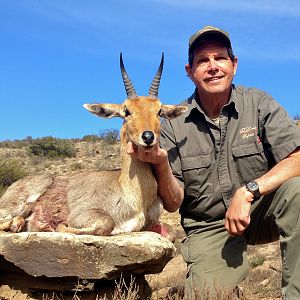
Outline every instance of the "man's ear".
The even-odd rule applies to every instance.
[[[125,116],[123,116],[121,108],[122,106],[118,104],[85,104],[82,106],[92,113],[98,116],[105,118],[119,117],[123,118]]]
[[[239,58],[235,57],[233,62],[234,70],[234,76],[236,74],[238,65],[238,59]]]
[[[185,66],[185,70],[188,77],[190,77],[191,72],[191,68],[189,64],[186,64]]]
[[[160,116],[164,118],[171,119],[173,119],[181,115],[189,109],[185,106],[169,105],[162,105],[161,108]]]

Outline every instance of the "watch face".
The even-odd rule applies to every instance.
[[[258,189],[258,185],[255,181],[251,181],[253,182],[250,182],[247,184],[248,188],[252,191],[254,191]]]

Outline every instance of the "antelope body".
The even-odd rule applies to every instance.
[[[134,147],[140,147],[149,152],[159,142],[160,128],[160,117],[174,118],[186,111],[186,107],[169,105],[162,105],[157,96],[163,65],[163,56],[158,70],[149,90],[149,96],[137,96],[134,88],[125,70],[121,53],[120,58],[121,71],[127,95],[127,99],[121,104],[85,104],[84,107],[92,113],[104,118],[119,117],[125,119],[120,133],[121,153],[121,171],[85,172],[76,175],[55,177],[45,174],[26,177],[12,184],[0,200],[0,230],[16,232],[25,231],[58,231],[79,234],[109,235],[150,229],[157,224],[162,208],[162,203],[157,194],[157,184],[152,172],[150,164],[132,158],[126,152],[126,146],[129,140],[133,143]]]

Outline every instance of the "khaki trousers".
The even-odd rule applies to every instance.
[[[252,204],[251,213],[251,222],[244,235],[242,236],[231,237],[224,228],[224,220],[209,222],[202,221],[197,223],[197,231],[189,234],[182,244],[181,251],[183,257],[187,264],[187,276],[185,284],[185,299],[195,299],[195,290],[212,289],[210,290],[232,289],[244,279],[247,273],[248,268],[247,253],[247,244],[253,245],[271,242],[279,239],[281,248],[282,260],[282,295],[284,300],[293,300],[300,299],[300,177],[296,177],[287,181],[279,188],[275,192],[263,197],[258,201]]]

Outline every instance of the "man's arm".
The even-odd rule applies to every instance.
[[[270,170],[265,174],[259,178],[255,180],[258,183],[261,195],[266,195],[280,187],[283,183],[289,179],[300,175],[300,148],[298,148],[277,164]],[[252,193],[246,190],[245,185],[236,191],[231,201],[231,203],[227,211],[225,218],[225,227],[228,232],[232,235],[239,235],[243,234],[243,233],[250,223],[250,216],[251,202],[253,201],[253,197]]]
[[[259,183],[260,191],[261,195],[265,195],[268,194],[276,189],[289,179],[300,175],[300,148],[297,149],[277,164],[268,172],[258,179],[257,180],[258,185]]]
[[[131,142],[128,142],[127,147],[127,153],[131,155],[133,158],[138,159],[142,161],[151,163],[154,175],[155,175],[158,186],[158,192],[163,202],[163,206],[167,211],[172,212],[176,211],[181,205],[183,200],[184,194],[183,189],[179,185],[172,172],[171,168],[169,164],[167,151],[161,148],[157,144],[151,152],[146,152],[133,146]]]
[[[165,159],[159,164],[152,164],[152,168],[158,184],[158,192],[164,204],[164,207],[167,211],[172,212],[176,211],[181,205],[184,197],[184,190],[180,187],[173,174],[171,168],[169,164],[166,150],[160,149],[166,153]]]

